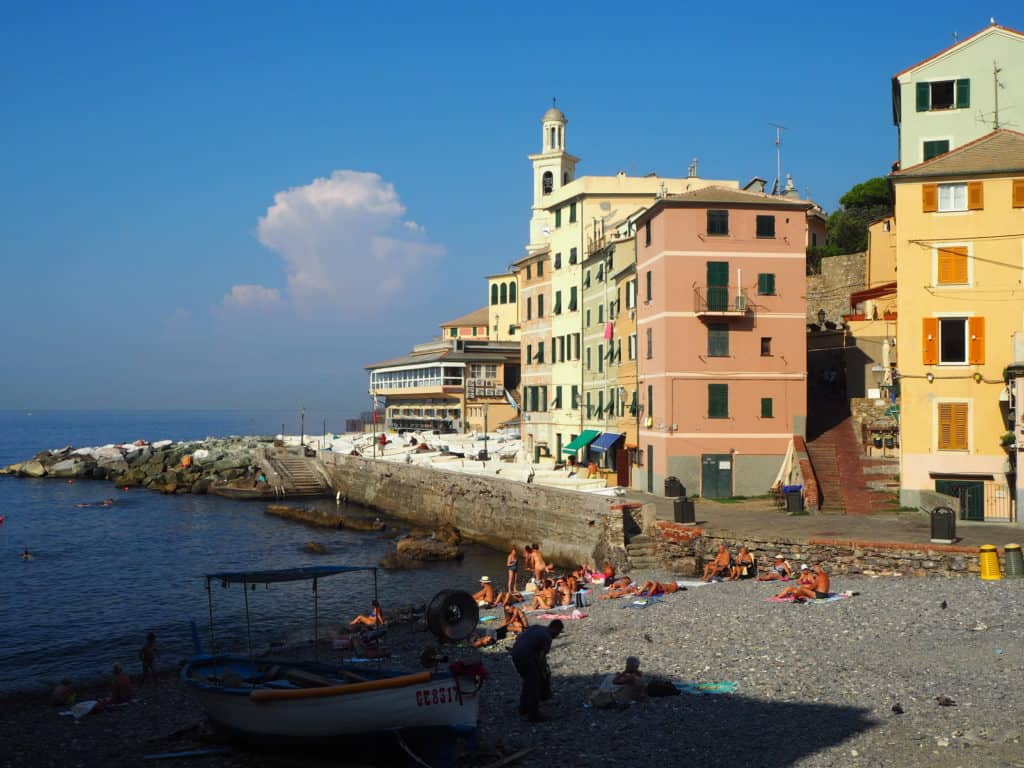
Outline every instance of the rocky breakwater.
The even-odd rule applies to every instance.
[[[141,487],[169,494],[182,493],[206,493],[213,485],[234,482],[252,476],[257,464],[257,456],[271,439],[254,437],[229,437],[190,442],[174,442],[167,440],[150,443],[140,440],[133,443],[77,448],[71,446],[39,452],[29,460],[0,469],[0,475],[37,478],[110,480],[119,487]]]

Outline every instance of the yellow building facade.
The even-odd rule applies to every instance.
[[[1000,129],[948,153],[892,174],[897,226],[896,243],[900,412],[901,428],[901,504],[931,507],[950,498],[959,504],[961,520],[1017,521],[1010,481],[1016,459],[1004,445],[1008,421],[1004,369],[1014,362],[1013,340],[1024,328],[1024,134]]]

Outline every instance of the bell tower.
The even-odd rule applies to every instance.
[[[560,190],[575,178],[575,168],[580,159],[565,152],[567,117],[558,109],[553,99],[553,106],[542,116],[541,152],[527,156],[533,165],[533,200],[528,253],[540,250],[548,242],[552,217],[547,209],[553,198],[558,198]]]

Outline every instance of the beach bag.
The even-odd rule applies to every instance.
[[[576,607],[580,609],[590,606],[590,590],[579,590],[575,593],[574,598]]]
[[[677,696],[681,693],[677,687],[670,681],[658,678],[653,678],[648,682],[647,689],[647,696],[654,697]]]

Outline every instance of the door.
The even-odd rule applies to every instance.
[[[617,474],[617,485],[624,488],[630,487],[630,458],[629,451],[624,448],[617,448],[615,451],[615,466]]]
[[[654,450],[652,445],[647,445],[647,493],[653,493],[654,489],[654,477],[653,473],[654,467],[653,468],[654,460]]]
[[[983,481],[950,480],[935,480],[935,491],[959,499],[960,503],[960,519],[967,521],[984,521],[984,506]]]
[[[728,454],[703,454],[701,465],[701,496],[705,498],[728,498],[732,496],[732,456]]]
[[[729,307],[728,282],[728,262],[707,262],[707,311],[727,311]]]

